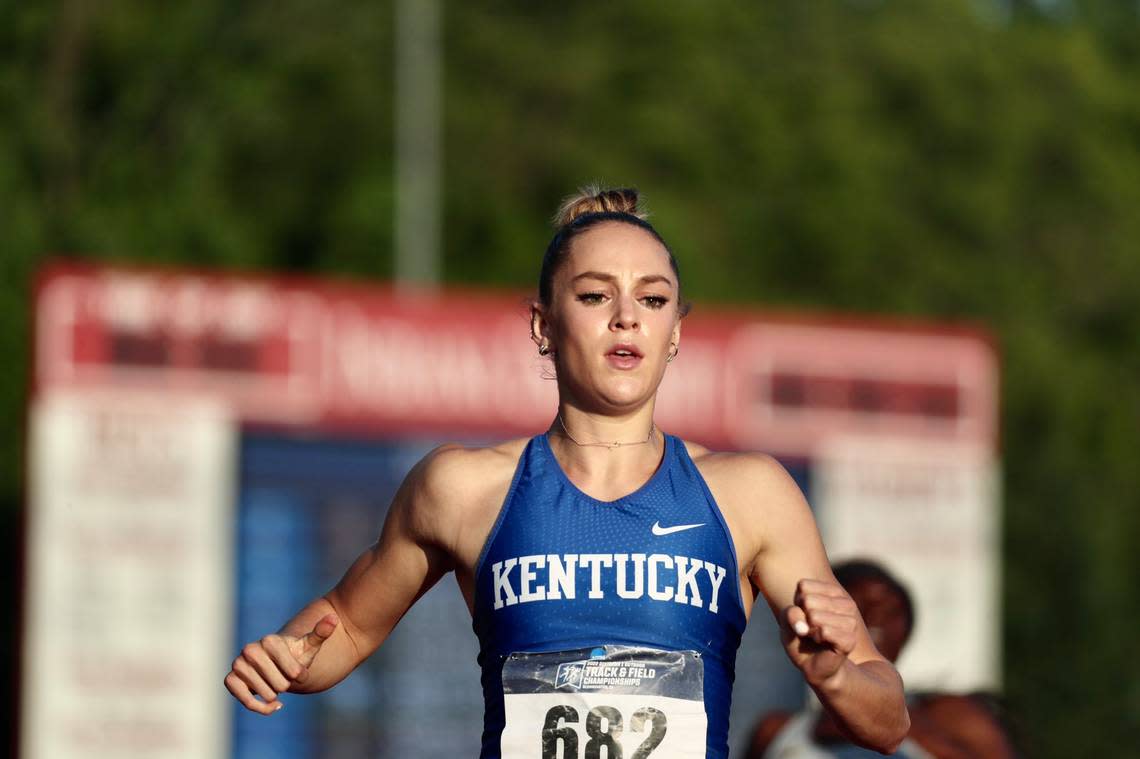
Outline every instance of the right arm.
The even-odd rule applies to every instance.
[[[249,710],[268,715],[281,707],[277,695],[285,691],[307,693],[322,691],[341,681],[379,647],[405,612],[446,573],[455,567],[454,549],[461,526],[462,493],[456,493],[448,459],[461,451],[440,447],[427,456],[409,474],[395,496],[377,542],[360,555],[333,589],[310,603],[285,624],[279,632],[244,645],[225,679],[226,688]]]

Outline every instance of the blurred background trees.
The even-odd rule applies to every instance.
[[[538,4],[444,3],[443,270],[447,283],[531,288],[557,200],[588,180],[637,185],[646,195],[657,226],[677,251],[688,296],[697,301],[983,324],[997,339],[1003,364],[1005,694],[1025,744],[1036,757],[1126,755],[1140,733],[1140,664],[1132,652],[1140,608],[1140,495],[1140,261],[1140,8],[1123,0],[946,0],[742,3],[713,0],[704,3]],[[393,8],[378,2],[181,3],[0,2],[0,315],[0,350],[10,361],[0,380],[0,509],[10,556],[18,553],[31,286],[38,264],[49,257],[385,279],[393,274]],[[6,665],[15,666],[18,624],[4,626]],[[4,592],[14,606],[20,577],[10,564]]]

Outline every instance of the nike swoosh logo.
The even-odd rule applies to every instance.
[[[654,536],[663,536],[691,529],[704,526],[704,523],[677,525],[669,527],[662,527],[659,522],[655,522],[651,529]]]

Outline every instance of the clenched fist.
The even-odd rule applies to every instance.
[[[814,686],[821,685],[838,673],[855,646],[857,630],[861,620],[856,604],[839,583],[802,578],[797,585],[792,605],[785,608],[781,619],[782,639],[789,658],[803,673],[808,683]]]
[[[329,613],[316,623],[312,631],[301,637],[273,634],[245,645],[224,680],[226,687],[233,696],[249,710],[265,715],[271,714],[283,706],[277,699],[278,695],[289,690],[293,684],[303,682],[308,674],[308,669],[324,642],[333,634],[339,623],[336,613]]]

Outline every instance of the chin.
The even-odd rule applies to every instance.
[[[655,389],[648,386],[647,383],[623,378],[620,382],[611,383],[606,386],[597,389],[597,394],[606,405],[617,409],[625,409],[639,406],[651,399]]]

